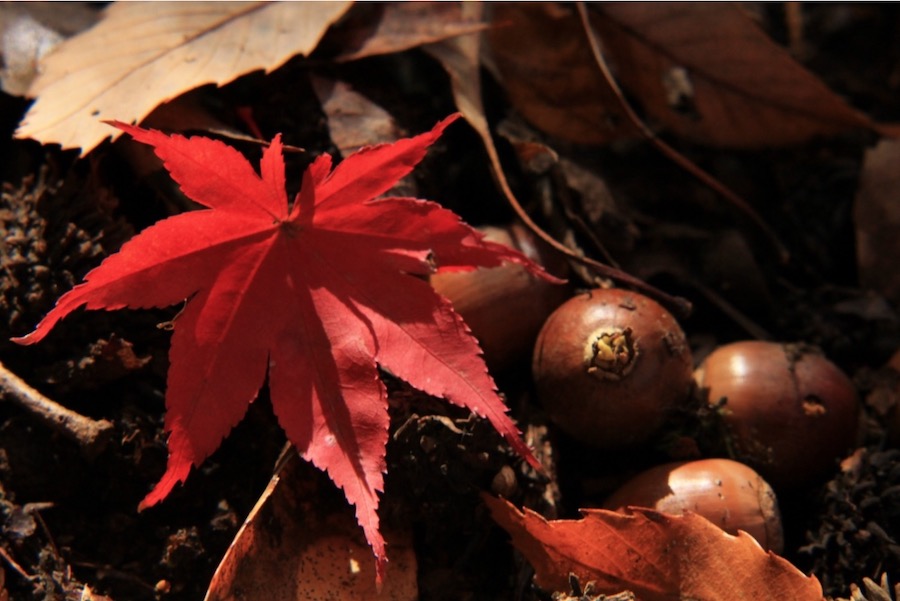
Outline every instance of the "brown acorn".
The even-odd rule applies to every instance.
[[[808,346],[759,341],[742,341],[719,347],[705,359],[695,373],[697,385],[711,406],[716,407],[726,427],[726,435],[735,458],[752,466],[777,488],[801,488],[837,469],[838,461],[852,448],[857,435],[859,404],[857,393],[851,381],[840,369],[816,350]]]
[[[644,471],[625,483],[604,502],[604,509],[621,510],[629,506],[648,507],[664,513],[681,515],[686,511],[697,513],[734,536],[740,529],[754,537],[763,548],[778,553],[782,553],[784,541],[782,524],[776,496],[770,485],[751,468],[741,463],[726,459],[705,459],[694,461],[665,464]]]
[[[657,431],[675,406],[688,397],[691,386],[692,357],[683,332],[672,315],[656,302],[638,293],[620,289],[596,289],[573,297],[552,313],[540,332],[533,356],[533,375],[538,397],[552,420],[562,430],[583,443],[602,448],[617,448],[633,446],[644,442]]]
[[[569,296],[567,286],[548,282],[534,277],[519,265],[505,264],[494,268],[481,268],[473,271],[439,273],[432,275],[430,280],[434,289],[449,300],[479,341],[487,364],[493,370],[501,370],[509,367],[517,360],[527,356],[530,352],[539,329],[549,314]],[[564,277],[567,266],[562,259],[521,225],[515,224],[505,227],[479,227],[487,240],[511,247],[543,266],[553,275]]]

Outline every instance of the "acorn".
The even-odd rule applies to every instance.
[[[683,332],[673,316],[655,301],[635,292],[619,289],[595,289],[571,298],[550,315],[539,334],[533,357],[533,376],[537,394],[549,417],[561,430],[582,443],[605,449],[632,447],[648,440],[661,426],[673,409],[688,398],[692,383],[692,356]]]
[[[508,263],[494,268],[481,268],[473,271],[437,273],[431,276],[430,282],[435,290],[450,301],[456,312],[460,314],[481,345],[486,362],[491,370],[502,370],[510,367],[518,360],[528,356],[538,332],[548,315],[570,295],[566,285],[555,284],[534,277],[521,266]],[[554,275],[564,278],[567,265],[563,259],[522,225],[513,224],[505,227],[480,227],[486,239],[516,249]]]
[[[727,441],[734,457],[754,467],[776,488],[802,488],[836,470],[838,462],[855,443],[859,420],[859,402],[856,390],[848,377],[816,349],[807,345],[754,341],[742,341],[719,347],[705,359],[695,373],[697,386],[710,406],[716,409],[725,426]]]
[[[683,515],[687,510],[700,515],[730,534],[736,535],[739,530],[747,532],[765,549],[778,553],[783,552],[784,540],[782,522],[776,496],[771,486],[753,469],[741,463],[726,459],[703,459],[694,461],[671,463],[650,468],[627,481],[604,502],[603,508],[619,511],[629,506],[647,507],[668,514]]]
[[[891,375],[890,385],[884,387],[890,400],[890,404],[883,409],[884,419],[884,425],[887,435],[887,439],[890,444],[895,447],[900,446],[900,350],[897,350],[889,359],[885,367]]]

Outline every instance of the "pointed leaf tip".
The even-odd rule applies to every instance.
[[[164,500],[171,492],[176,485],[185,482],[188,476],[192,465],[190,461],[179,461],[170,454],[166,471],[160,480],[138,505],[138,512],[142,511]]]

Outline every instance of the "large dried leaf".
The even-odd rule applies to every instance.
[[[900,275],[896,270],[897,258],[900,254],[900,140],[881,141],[875,148],[866,151],[862,169],[858,193],[855,199],[854,216],[856,229],[858,266],[862,284],[876,290],[895,302],[900,302]]]
[[[527,509],[523,513],[505,500],[484,496],[493,517],[512,537],[513,544],[523,553],[535,570],[537,584],[548,591],[569,589],[569,574],[573,574],[582,582],[594,581],[594,592],[612,594],[624,590],[633,591],[639,601],[671,601],[678,600],[727,601],[775,599],[790,599],[794,601],[821,601],[823,597],[821,586],[815,577],[807,577],[786,560],[762,549],[751,536],[743,532],[733,537],[699,515],[671,516],[650,510],[634,509],[628,514],[604,510],[582,509],[583,519],[548,521],[538,514]]]
[[[328,39],[328,43],[338,43],[337,60],[345,61],[403,51],[426,44],[486,29],[486,24],[469,14],[464,4],[459,2],[392,2],[388,3],[367,3],[358,5],[341,26]]]
[[[416,559],[409,535],[386,528],[385,533],[391,548],[389,576],[380,592],[375,589],[375,560],[357,528],[351,511],[329,499],[330,490],[323,490],[314,474],[292,453],[279,469],[240,529],[214,574],[205,601],[228,601],[240,599],[256,599],[270,601],[300,601],[334,599],[379,599],[395,601],[413,601],[417,598]]]
[[[617,76],[623,85],[637,97],[646,112],[682,137],[711,145],[747,148],[798,143],[818,135],[828,135],[852,127],[874,127],[869,118],[854,109],[768,37],[736,4],[722,3],[637,3],[594,4],[593,23],[600,33],[607,54],[617,66]]]
[[[614,92],[598,67],[578,16],[571,7],[548,3],[499,3],[492,6],[492,28],[488,33],[491,63],[513,105],[531,123],[548,134],[577,143],[600,144],[635,131],[627,121]]]
[[[307,54],[315,48],[326,29],[348,9],[350,1],[333,2],[129,2],[113,3],[106,11],[104,19],[94,27],[62,43],[40,63],[42,72],[27,94],[37,98],[16,133],[17,138],[31,137],[43,143],[58,143],[64,148],[80,148],[86,153],[113,133],[101,120],[139,121],[160,104],[200,85],[212,83],[221,85],[254,70],[272,71],[297,54]]]

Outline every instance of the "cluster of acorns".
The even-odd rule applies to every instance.
[[[615,288],[597,288],[575,294],[529,278],[519,267],[502,267],[494,270],[435,276],[433,286],[452,301],[484,346],[489,366],[508,362],[511,346],[536,338],[531,364],[536,394],[550,420],[561,432],[582,444],[599,449],[622,451],[636,449],[654,438],[675,413],[694,410],[714,414],[723,426],[728,458],[704,458],[655,466],[631,479],[603,503],[612,510],[632,505],[678,514],[688,509],[702,515],[732,534],[741,529],[753,535],[763,547],[781,553],[784,544],[775,490],[796,490],[825,480],[856,442],[860,407],[857,392],[847,375],[815,349],[804,345],[757,341],[734,342],[714,350],[695,368],[690,346],[676,319],[656,301],[636,292]],[[539,261],[543,257],[522,243],[525,234],[517,229],[503,240],[503,231],[493,229],[492,236],[519,248]],[[516,320],[509,328],[497,327],[505,319]]]

